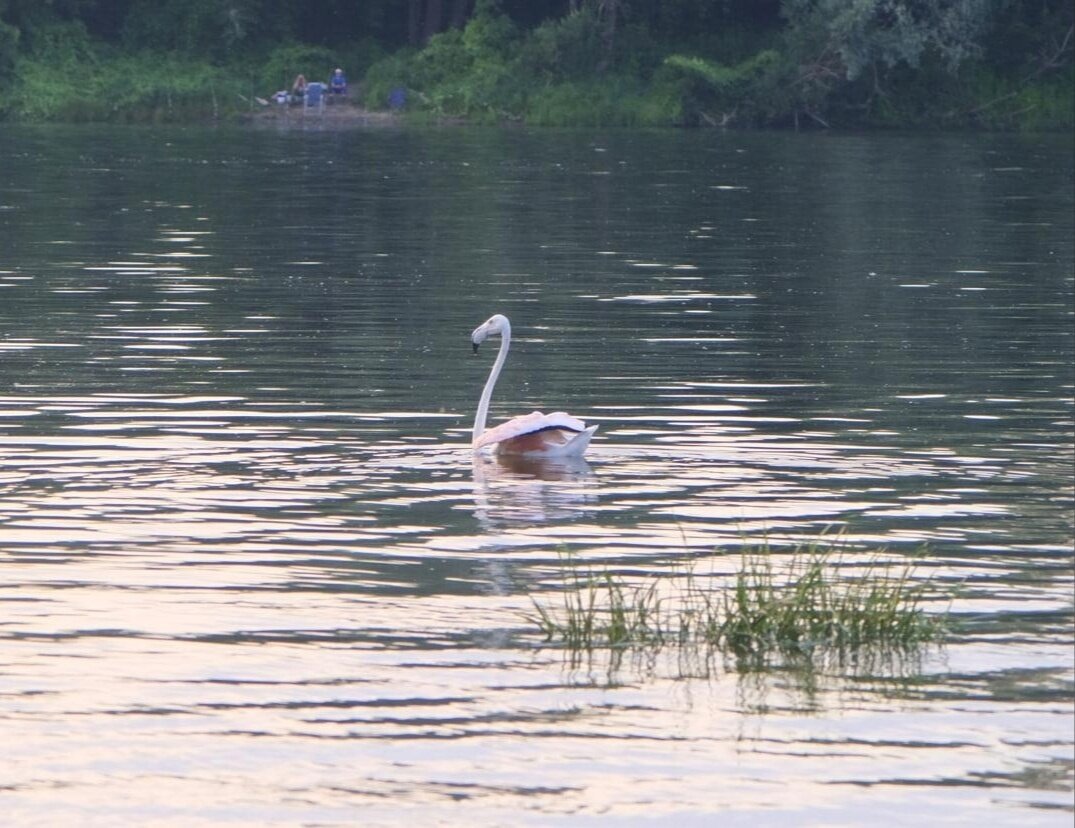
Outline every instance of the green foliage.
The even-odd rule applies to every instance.
[[[1075,101],[1072,91],[1075,86],[1075,75],[1070,64],[1063,70],[1033,83],[1026,83],[995,71],[983,65],[968,74],[965,90],[954,103],[949,116],[959,123],[982,127],[987,129],[1037,131],[1062,128],[1070,131],[1075,129]]]
[[[788,23],[780,38],[784,68],[765,82],[758,98],[767,101],[771,120],[798,123],[801,115],[821,124],[853,125],[889,123],[897,111],[905,118],[900,126],[935,124],[937,98],[959,90],[958,71],[973,58],[982,54],[984,41],[1006,0],[784,0],[783,9]],[[892,102],[897,87],[908,89],[917,86],[922,90],[909,100]],[[909,71],[922,83],[904,83]]]
[[[434,36],[422,51],[398,53],[374,64],[366,75],[367,101],[378,103],[386,100],[391,89],[402,85],[410,91],[412,104],[437,118],[461,117],[479,123],[521,119],[531,124],[550,126],[667,126],[682,122],[679,93],[668,83],[651,84],[639,74],[628,71],[597,73],[603,49],[596,14],[586,9],[563,19],[542,24],[526,37],[505,17],[490,12],[476,15],[462,31],[450,31]]]
[[[179,122],[227,115],[243,108],[244,83],[228,72],[204,63],[146,54],[97,57],[92,61],[80,62],[71,60],[59,65],[50,61],[22,59],[15,65],[16,82],[7,100],[7,113],[24,120]],[[77,83],[56,83],[58,79],[79,78]]]
[[[414,53],[410,50],[404,49],[375,61],[367,71],[364,80],[364,99],[368,107],[382,109],[387,107],[390,93],[395,88],[413,89],[415,86],[413,64]]]
[[[16,56],[11,67],[12,88],[3,98],[3,111],[31,119],[46,119],[62,99],[74,99],[79,94],[66,79],[80,77],[87,71],[92,72],[98,61],[97,52],[82,23],[50,20],[35,29],[32,43],[23,56]]]
[[[450,31],[434,36],[423,50],[414,56],[414,79],[425,88],[432,89],[442,84],[454,82],[468,73],[473,65],[474,57],[466,48],[462,33],[458,31]]]
[[[592,82],[567,82],[547,86],[532,93],[527,106],[527,122],[534,125],[559,127],[572,126],[592,127],[599,126],[633,126],[638,125],[626,116],[620,98],[609,83]]]
[[[482,21],[474,21],[463,31],[451,31],[435,35],[423,51],[393,56],[375,64],[366,75],[367,100],[377,103],[386,101],[392,88],[403,87],[409,90],[412,103],[438,117],[466,117],[476,122],[495,121],[508,112],[517,86],[510,75],[510,64],[502,57],[502,44],[494,30]]]
[[[775,661],[844,661],[872,655],[908,652],[941,638],[944,621],[921,610],[925,585],[915,579],[913,567],[875,555],[864,563],[853,562],[838,541],[802,547],[786,557],[764,548],[743,550],[734,577],[701,577],[692,569],[672,579],[650,579],[636,586],[607,572],[598,573],[578,567],[568,557],[563,566],[564,588],[557,603],[534,602],[535,615],[528,617],[548,639],[576,652],[601,648],[656,649],[668,645],[705,650],[715,649],[750,667],[766,666]]]
[[[287,32],[289,17],[278,12],[275,4],[266,0],[187,0],[183,2],[161,2],[157,0],[131,0],[121,37],[129,49],[152,49],[220,60],[244,54],[255,44],[280,38]]]
[[[648,586],[630,587],[608,573],[580,575],[577,567],[565,571],[566,585],[560,608],[534,602],[535,616],[531,617],[549,641],[555,641],[572,650],[589,650],[599,647],[619,648],[646,645],[661,646],[675,634],[665,626],[667,620],[655,581]]]
[[[414,21],[391,0],[326,0],[313,5],[277,0],[0,0],[0,114],[17,118],[195,118],[226,114],[254,94],[265,96],[290,85],[297,73],[323,81],[336,65],[346,69],[355,95],[374,108],[386,107],[391,89],[406,88],[409,112],[431,120],[460,119],[481,123],[512,121],[561,126],[708,126],[712,125],[959,126],[1013,129],[1071,128],[1071,76],[1074,39],[1071,0],[685,0],[619,0],[616,15],[604,0],[567,4],[559,0],[539,0],[526,4],[478,0],[465,24],[453,15],[461,5],[416,0]],[[430,21],[439,32],[420,48],[415,43]],[[410,36],[413,46],[389,51]]]
[[[768,653],[776,652],[807,657],[821,649],[849,654],[864,647],[910,648],[935,639],[941,630],[937,619],[924,614],[919,607],[922,586],[913,584],[911,566],[898,567],[875,558],[853,577],[841,577],[837,571],[842,562],[838,548],[813,546],[800,550],[777,570],[770,553],[745,552],[733,588],[721,592],[719,612],[709,603],[698,620],[707,639],[732,651],[737,656],[764,661]]]
[[[692,120],[713,123],[719,118],[723,124],[735,118],[750,121],[765,120],[757,114],[763,107],[762,98],[772,101],[773,95],[765,95],[767,88],[780,86],[780,82],[766,83],[770,78],[776,77],[781,65],[780,55],[774,50],[763,50],[734,66],[727,66],[699,57],[673,54],[664,61],[668,76],[683,78],[684,109],[694,114]]]
[[[487,60],[507,60],[516,47],[519,33],[509,18],[504,15],[479,11],[463,29],[462,38],[463,45],[468,54],[476,61]]]
[[[259,62],[257,73],[257,88],[267,95],[276,90],[290,88],[296,76],[301,73],[310,81],[318,81],[327,82],[334,68],[343,63],[338,54],[327,48],[302,44],[289,44],[274,48],[265,59]]]
[[[410,90],[412,101],[438,117],[465,117],[476,122],[494,122],[508,116],[519,107],[521,96],[520,84],[513,74],[514,43],[518,33],[505,17],[480,14],[472,19],[462,31],[452,30],[433,36],[423,50],[390,57],[374,65],[367,74],[366,83],[369,101],[384,102],[392,88],[404,87]]]
[[[986,29],[997,0],[837,0],[785,0],[783,8],[789,22],[789,42],[806,48],[817,60],[824,51],[838,54],[843,72],[848,80],[853,80],[876,63],[891,67],[901,63],[916,67],[925,53],[932,50],[954,72],[962,62],[980,51],[979,39]]]
[[[603,47],[598,19],[589,6],[581,11],[561,19],[547,22],[534,29],[521,44],[517,64],[524,77],[540,82],[558,81],[579,78],[596,73]]]
[[[635,127],[672,126],[684,123],[681,100],[674,90],[659,86],[647,88],[639,82],[617,76],[602,80],[567,82],[547,86],[531,93],[526,103],[525,118],[527,123],[539,126],[572,127]]]

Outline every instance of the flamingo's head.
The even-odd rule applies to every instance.
[[[505,338],[510,335],[510,324],[508,318],[500,314],[495,314],[472,332],[471,339],[474,353],[477,353],[479,346],[485,339],[491,335],[498,334]]]

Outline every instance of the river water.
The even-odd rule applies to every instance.
[[[0,135],[0,802],[5,824],[429,825],[434,824],[913,824],[1070,825],[1073,792],[1073,161],[1069,137],[423,130],[307,130],[8,128]],[[730,578],[741,544],[766,541],[776,558],[825,532],[843,534],[852,559],[881,548],[931,582],[930,612],[952,613],[948,641],[900,664],[749,671],[719,658],[702,670],[672,650],[578,659],[544,642],[527,614],[562,588],[561,554],[642,582],[687,565]],[[495,311],[512,317],[514,346],[493,400],[493,421],[535,409],[564,409],[600,426],[585,463],[549,466],[471,462],[468,431],[496,343],[472,356],[468,332]]]

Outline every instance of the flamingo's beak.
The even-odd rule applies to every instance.
[[[479,349],[479,345],[476,341],[472,343],[473,350],[473,354],[477,354]]]

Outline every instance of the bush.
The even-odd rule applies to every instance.
[[[575,127],[629,127],[672,126],[684,122],[679,96],[665,87],[655,87],[648,89],[641,83],[624,77],[615,77],[586,82],[568,82],[548,86],[532,93],[529,97],[523,115],[526,123],[538,126]]]
[[[94,72],[98,62],[97,52],[82,23],[54,21],[34,29],[25,44],[24,54],[12,60],[10,72],[12,89],[3,96],[5,113],[11,113],[34,120],[45,118],[82,94],[72,86],[70,79]]]
[[[323,47],[300,44],[289,44],[274,48],[261,64],[255,75],[260,94],[268,95],[277,90],[290,88],[296,76],[303,73],[309,81],[318,81],[326,82],[336,66],[342,66],[344,62],[335,52]]]
[[[437,116],[464,117],[477,122],[495,122],[518,111],[525,97],[525,84],[520,84],[514,61],[516,30],[506,17],[479,13],[462,31],[452,30],[435,35],[421,52],[405,51],[379,61],[371,67],[365,78],[367,99],[374,106],[384,106],[391,91],[399,86],[410,90],[412,104]]]
[[[664,63],[664,74],[670,81],[677,78],[682,79],[683,108],[691,123],[726,123],[733,118],[749,123],[767,120],[767,110],[773,109],[776,97],[772,92],[786,87],[781,76],[783,67],[778,54],[772,50],[764,50],[734,66],[726,66],[698,57],[675,54],[668,57]]]
[[[434,36],[422,51],[404,51],[374,63],[365,77],[368,102],[383,107],[392,89],[405,86],[415,107],[434,117],[462,117],[481,124],[520,118],[530,124],[553,126],[617,126],[670,125],[683,122],[680,97],[674,83],[647,84],[639,71],[598,72],[605,55],[597,14],[587,9],[540,26],[524,38],[508,18],[487,11],[476,15],[462,31],[450,31]],[[625,51],[635,54],[634,62],[653,62],[656,52],[651,43],[642,48],[644,38],[623,36],[624,42],[634,44]]]
[[[596,15],[586,6],[582,11],[559,20],[546,22],[531,32],[521,44],[517,62],[521,75],[535,82],[559,81],[590,76],[596,73],[603,53],[603,45]]]
[[[203,62],[147,54],[143,55],[97,55],[92,62],[67,61],[58,65],[54,60],[19,59],[15,67],[16,81],[8,98],[8,113],[23,120],[178,122],[224,116],[243,108],[243,82],[230,72]],[[78,84],[71,83],[70,78],[78,78]]]
[[[963,109],[957,110],[956,117],[962,125],[978,126],[990,129],[1016,129],[1026,131],[1036,131],[1052,129],[1075,130],[1075,103],[1071,91],[1075,83],[1071,66],[1054,75],[1026,80],[998,74],[982,64],[966,74],[966,90],[959,98]]]
[[[414,52],[410,50],[402,50],[375,61],[366,73],[363,83],[366,105],[371,108],[382,109],[388,106],[389,96],[394,89],[400,88],[411,90],[416,88],[414,77],[413,64]]]

